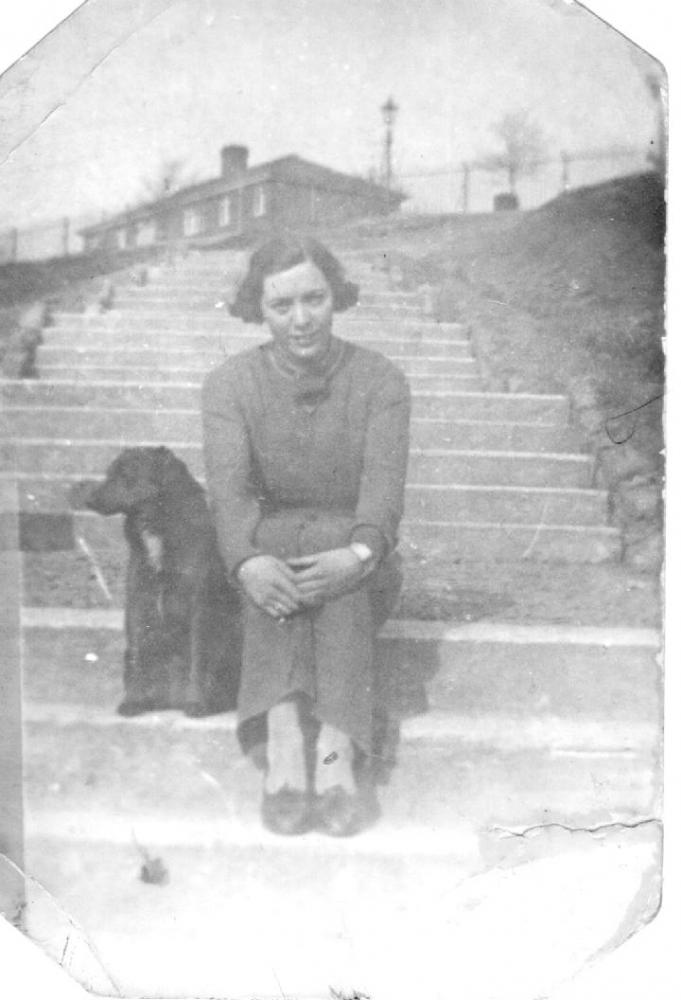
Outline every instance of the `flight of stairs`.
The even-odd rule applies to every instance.
[[[3,465],[17,474],[24,547],[65,549],[59,571],[65,587],[83,558],[92,566],[91,593],[75,607],[33,606],[27,593],[23,613],[28,845],[29,863],[53,889],[64,893],[89,929],[126,955],[130,930],[107,928],[106,909],[85,887],[97,881],[97,858],[132,878],[140,860],[130,833],[186,871],[199,861],[214,879],[237,860],[258,880],[265,846],[271,866],[298,849],[260,831],[258,778],[236,748],[231,715],[193,722],[172,713],[130,721],[118,719],[113,710],[121,694],[123,568],[126,552],[119,520],[69,510],[66,491],[77,478],[99,476],[123,447],[134,444],[167,444],[201,478],[199,386],[207,370],[225,356],[263,340],[263,331],[231,319],[225,303],[244,263],[240,253],[215,251],[147,268],[145,284],[119,285],[112,309],[99,315],[56,313],[38,355],[39,380],[1,383]],[[488,823],[564,822],[584,810],[585,790],[598,780],[605,789],[597,804],[604,817],[649,812],[656,794],[649,776],[656,752],[659,711],[657,635],[651,628],[555,626],[399,619],[388,622],[382,637],[396,668],[428,678],[431,712],[405,723],[400,763],[384,800],[384,822],[349,847],[312,835],[310,857],[298,852],[300,886],[315,883],[315,864],[359,881],[362,864],[378,886],[404,888],[403,858],[412,858],[411,881],[430,872],[428,854],[448,858],[454,872],[481,865],[477,831]],[[362,290],[359,307],[334,319],[338,335],[381,350],[405,369],[413,389],[412,447],[402,541],[408,585],[430,567],[451,570],[458,563],[593,566],[620,558],[621,534],[608,523],[608,494],[593,487],[593,460],[570,421],[569,400],[555,395],[486,392],[464,325],[434,322],[421,295],[393,289],[375,254],[347,250],[343,257]],[[557,783],[549,776],[533,790],[512,776],[513,763],[483,764],[480,774],[470,769],[480,748],[506,759],[535,754],[545,768],[548,754],[575,752],[577,764]],[[579,753],[590,749],[603,757],[580,762]]]

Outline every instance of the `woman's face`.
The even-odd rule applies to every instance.
[[[275,341],[291,360],[300,363],[311,362],[324,356],[328,349],[331,337],[333,306],[332,291],[323,273],[310,261],[305,261],[287,270],[270,275],[264,279],[261,306],[263,318]]]

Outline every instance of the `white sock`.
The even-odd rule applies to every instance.
[[[325,723],[321,726],[317,744],[315,784],[317,793],[321,794],[326,790],[339,785],[351,794],[356,794],[356,788],[353,771],[353,766],[354,751],[352,742],[347,735],[329,724]]]
[[[265,780],[265,791],[271,794],[277,792],[285,786],[303,792],[306,787],[306,772],[303,734],[300,728],[296,703],[289,700],[278,704],[268,711],[267,773]]]

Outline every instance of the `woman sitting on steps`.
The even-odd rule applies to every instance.
[[[280,834],[298,834],[314,828],[336,837],[358,833],[379,815],[374,785],[390,768],[399,730],[400,682],[377,657],[376,635],[397,599],[402,579],[395,547],[403,503],[408,454],[409,390],[403,373],[383,355],[337,338],[332,332],[333,316],[357,303],[357,287],[345,280],[340,264],[325,247],[310,238],[274,238],[255,252],[230,312],[249,323],[266,323],[271,340],[228,359],[207,377],[203,390],[204,446],[208,488],[223,559],[243,591],[244,653],[238,707],[240,743],[266,769],[261,816],[266,827]]]

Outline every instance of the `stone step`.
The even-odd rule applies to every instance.
[[[47,381],[60,380],[132,382],[146,384],[170,382],[185,382],[200,385],[210,367],[196,368],[142,367],[105,368],[85,367],[76,369],[66,365],[62,366],[39,364],[39,378]],[[482,379],[466,359],[455,372],[445,375],[430,374],[426,375],[408,375],[413,391],[480,391],[484,388]]]
[[[155,277],[145,285],[138,287],[127,285],[116,286],[113,309],[134,304],[147,309],[147,303],[155,305],[162,301],[175,307],[202,305],[210,307],[217,301],[227,298],[231,301],[236,289],[236,280],[227,280],[221,276],[207,277],[201,281],[194,279],[181,281],[169,274],[164,282]],[[361,287],[358,307],[367,306],[380,306],[394,310],[401,310],[402,306],[423,311],[424,297],[420,292],[402,292],[383,289]]]
[[[267,336],[263,326],[256,324],[247,324],[229,315],[225,307],[199,312],[187,313],[179,311],[160,317],[153,311],[138,310],[124,313],[112,310],[94,315],[80,312],[55,312],[51,318],[51,325],[44,330],[47,338],[58,331],[67,330],[73,333],[79,329],[84,329],[91,333],[126,330],[131,329],[136,332],[154,329],[168,333],[185,332],[189,329],[226,332],[263,339]],[[468,328],[465,324],[440,322],[426,318],[396,320],[365,317],[358,317],[351,312],[337,314],[334,319],[334,330],[341,336],[351,340],[351,333],[360,327],[360,332],[375,339],[383,335],[391,339],[405,338],[452,341],[468,339]]]
[[[39,358],[44,350],[54,349],[85,352],[95,349],[113,351],[128,350],[175,351],[179,350],[192,351],[199,356],[219,354],[225,357],[267,342],[261,332],[250,332],[242,326],[244,332],[232,333],[217,329],[198,331],[189,328],[179,332],[144,329],[121,328],[93,332],[82,329],[50,328],[46,333],[46,346],[40,349]],[[438,358],[445,360],[472,359],[472,348],[469,340],[424,340],[418,337],[394,335],[380,330],[375,337],[374,332],[360,328],[344,332],[344,339],[377,351],[396,361],[405,356],[427,359]]]
[[[436,985],[447,973],[441,957],[433,975],[433,962],[446,951],[445,935],[436,929],[451,916],[441,899],[452,900],[468,876],[481,868],[477,836],[466,821],[436,835],[423,824],[403,831],[383,825],[346,842],[316,834],[286,838],[263,832],[257,819],[259,779],[254,775],[253,811],[235,823],[217,820],[207,826],[201,817],[139,814],[135,819],[99,812],[57,813],[53,810],[28,813],[26,866],[33,876],[23,930],[46,954],[98,996],[270,997],[321,997],[350,995],[356,982],[373,996],[387,995],[402,1000],[433,984],[427,995],[436,996]],[[429,970],[417,976],[402,958],[396,971],[394,954],[404,955],[422,930],[428,915],[436,926],[420,949]],[[135,840],[166,864],[171,880],[159,888],[139,880],[143,858]],[[55,899],[71,919],[55,917]],[[377,965],[389,971],[377,977]]]
[[[400,548],[405,564],[406,582],[411,590],[418,590],[424,574],[432,581],[448,579],[457,565],[468,560],[489,561],[499,567],[514,563],[536,566],[540,563],[568,566],[612,562],[621,558],[622,538],[618,529],[603,525],[542,524],[481,521],[474,513],[470,521],[443,520],[430,522],[405,519],[402,524]],[[91,559],[102,566],[108,588],[117,602],[123,599],[127,550],[119,518],[104,519],[88,512],[70,513],[62,507],[55,510],[59,497],[45,496],[46,481],[23,492],[25,508],[20,515],[22,545],[32,555],[31,572],[38,572],[41,564],[49,574],[54,554],[60,554],[58,574],[64,592],[75,595],[83,606],[102,603],[103,592],[92,571]],[[37,579],[27,589],[27,602],[43,602],[46,581]],[[83,549],[89,553],[87,565],[83,563]],[[427,606],[429,602],[420,600],[419,607]]]
[[[0,418],[0,440],[9,438],[68,439],[84,443],[85,448],[96,447],[102,439],[121,448],[128,444],[166,444],[174,448],[201,442],[202,437],[200,414],[194,410],[116,409],[92,409],[81,406],[40,408],[25,406],[7,408]],[[418,448],[447,448],[524,452],[578,452],[585,443],[574,427],[528,422],[514,422],[475,420],[441,420],[416,417],[412,419],[410,431],[412,446]]]
[[[112,311],[126,313],[130,311],[150,312],[161,316],[166,313],[173,313],[183,307],[189,310],[200,310],[208,308],[215,303],[211,294],[202,293],[186,296],[178,301],[151,287],[137,289],[120,289],[115,292]],[[373,301],[368,296],[353,307],[353,314],[356,318],[371,317],[390,319],[417,319],[424,315],[424,303],[415,300],[408,304],[390,300]],[[232,297],[233,291],[229,286],[218,300],[222,302]]]
[[[443,564],[453,566],[467,560],[488,560],[498,565],[517,562],[550,563],[555,565],[604,563],[621,559],[623,544],[620,530],[603,524],[555,523],[523,523],[512,519],[523,517],[524,511],[516,507],[498,521],[485,522],[479,513],[470,513],[470,520],[404,520],[401,532],[401,550],[408,564],[418,563],[420,569],[430,569],[432,577],[441,577]]]
[[[261,778],[243,758],[237,743],[233,713],[202,720],[187,720],[180,712],[160,713],[128,721],[115,715],[114,705],[27,703],[25,713],[24,783],[29,790],[27,808],[60,812],[113,813],[134,823],[138,816],[202,818],[206,823],[258,821]],[[569,719],[540,711],[530,719],[508,713],[468,716],[437,711],[404,723],[398,766],[383,796],[385,810],[381,828],[394,831],[417,829],[420,821],[444,831],[454,829],[461,820],[461,788],[456,787],[473,760],[505,753],[511,761],[532,760],[537,768],[549,773],[552,752],[570,759],[570,776],[560,784],[567,798],[560,802],[558,789],[553,789],[543,806],[551,811],[567,808],[579,788],[589,788],[589,778],[617,776],[598,803],[601,809],[616,808],[622,800],[650,804],[652,768],[658,744],[655,721],[641,716],[612,719],[608,715]],[[624,779],[635,768],[640,775],[633,788]],[[520,743],[520,722],[525,721],[526,744]],[[648,766],[643,774],[639,770],[644,761]]]
[[[589,455],[516,453],[437,449],[412,449],[408,477],[409,483],[448,484],[493,484],[564,487],[590,487],[593,476],[593,458]],[[4,467],[31,474],[65,473],[85,476],[100,475],[121,450],[120,442],[114,440],[107,445],[75,445],[68,439],[47,438],[39,441],[0,441],[0,453]],[[176,443],[172,449],[188,466],[192,474],[202,478],[204,474],[203,457],[201,444],[187,445]]]
[[[77,381],[1,380],[0,385],[0,401],[7,410],[13,406],[58,407],[82,406],[97,409],[120,408],[147,409],[198,409],[201,400],[198,386],[182,383],[139,386],[134,384],[113,382],[83,383]],[[536,421],[548,424],[565,424],[569,416],[569,400],[565,396],[476,392],[420,392],[413,394],[412,412],[415,417],[449,420]]]
[[[190,371],[206,371],[223,360],[226,354],[220,350],[205,350],[199,353],[191,349],[157,348],[110,348],[91,346],[79,348],[52,346],[49,342],[38,351],[38,365],[41,372],[54,368],[71,372],[90,369],[131,369],[157,368],[165,366]],[[394,360],[408,375],[430,375],[442,378],[450,374],[463,374],[476,370],[476,361],[470,354],[450,357],[441,355],[433,357],[413,355],[398,355]]]
[[[415,997],[502,997],[510,974],[518,997],[545,997],[559,977],[571,983],[590,956],[621,931],[623,914],[627,915],[626,931],[640,914],[641,887],[658,871],[661,845],[659,807],[647,812],[639,806],[652,798],[642,790],[651,768],[627,758],[596,762],[590,792],[588,764],[530,754],[513,759],[512,790],[500,759],[467,757],[442,783],[442,798],[462,803],[458,824],[444,827],[417,818],[418,826],[401,829],[386,820],[360,836],[341,843],[314,833],[288,839],[265,834],[251,817],[207,824],[199,817],[138,813],[134,822],[111,811],[28,808],[26,868],[31,872],[24,926],[26,935],[98,996],[271,997],[373,996],[405,1000]],[[142,848],[164,861],[170,879],[160,887],[141,882]],[[401,789],[391,787],[382,796],[387,811],[402,797]],[[643,917],[652,916],[659,893],[648,891]],[[594,787],[600,789],[611,815],[594,806]],[[593,835],[582,831],[594,824],[594,812],[608,829]],[[452,964],[452,939],[458,944],[456,964]],[[564,829],[534,830],[554,822]]]
[[[607,495],[605,491],[588,489],[482,485],[436,485],[408,484],[406,491],[405,507],[407,520],[436,523],[438,531],[445,531],[455,523],[495,525],[501,530],[516,525],[535,528],[538,536],[555,526],[580,526],[603,527],[607,522]],[[51,476],[43,473],[38,476],[17,474],[22,511],[63,513],[69,510],[67,496],[70,485],[81,477],[60,473]]]
[[[170,297],[181,297],[187,292],[191,294],[203,294],[207,292],[212,295],[223,296],[226,291],[233,295],[243,277],[245,269],[241,269],[222,272],[218,269],[188,270],[173,270],[155,271],[149,268],[145,282],[133,273],[125,280],[114,284],[116,288],[128,292],[135,292],[144,290],[162,292]],[[348,278],[359,285],[361,297],[369,296],[372,302],[375,295],[380,302],[385,295],[390,302],[392,296],[396,296],[398,303],[404,300],[407,304],[424,301],[423,295],[417,291],[406,291],[398,287],[392,288],[389,280],[385,275],[352,267],[347,272]]]
[[[552,526],[604,526],[607,522],[607,495],[606,491],[579,489],[559,489],[540,487],[457,485],[409,485],[406,492],[405,512],[407,519],[439,523],[438,532],[448,522],[482,523],[487,525],[496,524],[502,531],[507,524],[535,526],[537,536]]]
[[[488,623],[462,625],[417,621],[389,621],[379,641],[382,655],[407,679],[427,681],[431,709],[468,717],[474,731],[476,718],[492,714],[530,720],[560,717],[570,721],[591,720],[645,723],[657,728],[661,717],[661,670],[657,661],[661,638],[656,630],[509,625]],[[23,608],[24,636],[25,692],[28,703],[66,703],[112,709],[120,698],[124,641],[121,612]]]

